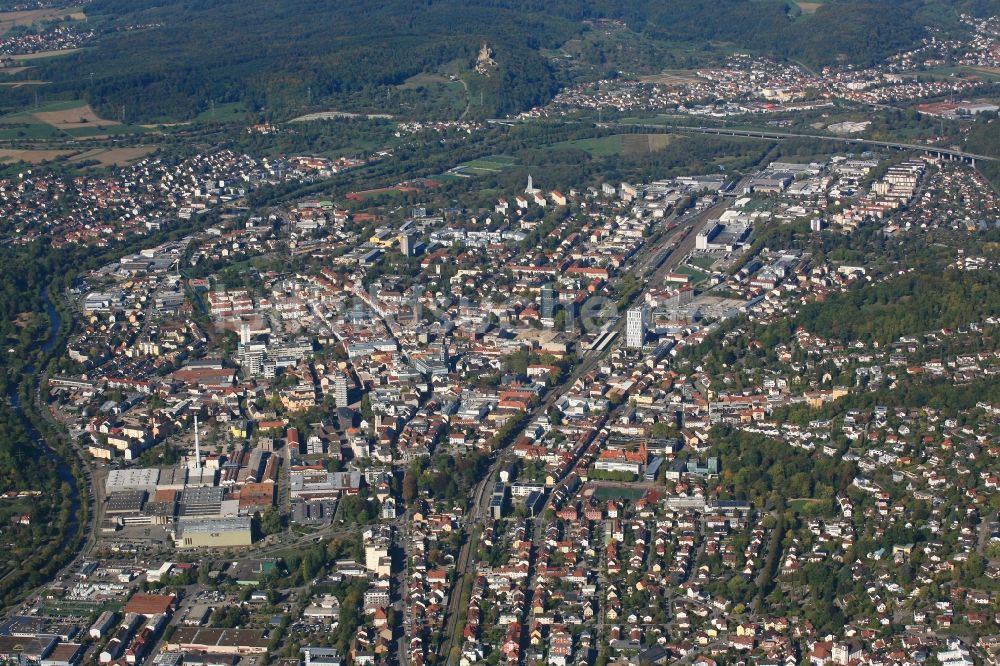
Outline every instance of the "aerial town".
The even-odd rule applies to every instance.
[[[655,663],[755,656],[755,663],[916,663],[922,657],[953,665],[994,648],[1000,524],[995,519],[1000,479],[989,467],[997,455],[1000,407],[979,401],[970,409],[834,409],[847,394],[927,381],[972,382],[998,375],[997,316],[889,341],[822,337],[798,328],[776,345],[758,340],[769,325],[860,284],[899,279],[887,257],[861,252],[849,263],[812,251],[809,236],[826,233],[845,239],[864,230],[905,242],[920,230],[959,235],[997,221],[1000,201],[968,165],[924,156],[886,165],[880,156],[833,154],[826,162],[771,162],[740,179],[709,175],[557,192],[535,180],[496,199],[492,210],[405,208],[372,215],[310,198],[259,216],[223,218],[218,224],[99,267],[64,292],[81,324],[46,384],[47,408],[89,458],[100,507],[92,549],[9,619],[0,640],[6,655],[18,644],[47,664],[146,662],[258,663],[265,656],[324,662],[423,664],[452,658],[464,663]],[[177,211],[218,204],[241,193],[225,179],[252,182],[261,165],[225,154],[212,158],[214,187],[178,178]],[[47,224],[67,242],[88,242],[72,212]],[[774,221],[802,230],[782,243],[758,244],[759,230]],[[954,271],[995,271],[996,259],[957,252]],[[828,564],[863,547],[841,582],[830,578]],[[155,217],[134,215],[113,233],[140,229]],[[830,604],[841,584],[852,590],[848,608]],[[741,450],[736,434],[751,436],[759,450]]]
[[[721,64],[653,77],[614,77],[565,86],[546,103],[499,119],[407,119],[322,111],[285,122],[243,122],[227,144],[211,144],[209,129],[183,151],[145,150],[113,168],[61,171],[75,156],[5,165],[0,178],[0,239],[6,249],[87,257],[39,296],[49,322],[6,340],[5,363],[38,341],[42,354],[9,383],[4,408],[32,422],[34,440],[62,437],[81,485],[67,471],[64,503],[45,504],[46,489],[10,482],[0,495],[1,590],[10,603],[0,618],[0,661],[21,666],[581,666],[714,665],[971,666],[1000,663],[1000,200],[994,157],[965,142],[986,121],[997,131],[1000,19],[960,15],[969,39],[933,34],[877,65],[824,68],[735,52]],[[90,47],[100,29],[78,19],[0,36],[2,66],[19,67],[18,56]],[[78,545],[46,575],[18,570],[19,546],[57,535],[61,519]],[[326,122],[346,134],[363,126],[385,140],[349,150],[309,150],[300,138]],[[560,133],[556,144],[524,139],[518,156],[462,151],[524,126]],[[628,164],[637,136],[647,158],[681,140],[718,142],[687,160]],[[622,166],[592,161],[567,176],[540,155],[552,151],[596,158],[617,145]],[[424,172],[391,170],[425,146],[450,153]],[[906,107],[905,132],[879,124],[886,105]],[[488,74],[499,56],[483,46],[475,66]],[[614,36],[623,27],[609,20],[596,26]],[[26,578],[16,598],[3,583]]]
[[[922,111],[933,114],[974,114],[986,110],[996,111],[996,104],[986,99],[975,99],[978,91],[992,86],[991,74],[1000,64],[996,43],[999,19],[995,16],[985,20],[965,15],[960,19],[967,24],[971,36],[966,40],[948,39],[934,35],[927,36],[918,44],[871,68],[826,68],[816,73],[794,63],[780,62],[765,57],[736,54],[729,57],[722,67],[706,68],[690,72],[669,72],[659,76],[589,82],[561,91],[548,105],[525,112],[524,117],[544,117],[564,114],[579,109],[614,111],[654,111],[715,118],[748,114],[775,114],[816,110],[834,110],[837,102],[853,102],[872,107],[888,104],[932,98],[949,98]],[[850,124],[840,128],[835,123],[832,132],[849,134],[863,130],[865,126]],[[944,66],[953,63],[969,69],[948,71]],[[614,31],[621,26],[606,24],[604,29]]]

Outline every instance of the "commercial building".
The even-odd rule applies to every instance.
[[[642,466],[640,463],[627,460],[611,459],[603,459],[597,461],[594,465],[594,469],[599,471],[618,472],[623,472],[630,473],[637,476],[642,470]]]
[[[185,627],[179,627],[168,642],[166,647],[167,651],[200,652],[216,655],[222,654],[229,655],[263,654],[267,651],[268,641],[263,631],[250,629],[228,629]]]
[[[293,499],[337,499],[343,494],[354,494],[358,492],[362,478],[360,472],[329,472],[324,469],[299,469],[290,472],[290,494]]]
[[[42,659],[40,663],[41,666],[75,666],[80,663],[84,653],[84,647],[79,643],[61,643],[56,645],[46,658]]]
[[[696,250],[703,251],[717,251],[732,252],[746,242],[751,233],[752,229],[747,217],[740,218],[726,215],[726,223],[718,222],[712,223],[696,235]]]
[[[138,514],[145,503],[148,493],[144,490],[125,490],[109,493],[105,508],[106,515],[123,515]]]
[[[341,666],[343,660],[335,648],[317,647],[304,647],[300,649],[304,657],[304,662],[305,666]]]
[[[108,631],[116,625],[117,616],[115,612],[109,610],[103,612],[89,629],[89,637],[96,639],[100,639],[104,637]]]
[[[180,516],[184,518],[190,518],[214,516],[219,516],[222,512],[224,489],[220,487],[207,487],[187,488],[181,495]]]
[[[251,517],[236,517],[202,520],[179,523],[177,529],[175,543],[178,548],[198,548],[203,547],[218,548],[248,546],[252,544]]]
[[[35,638],[30,638],[11,636],[0,636],[0,660],[5,663],[23,665],[40,662],[51,653],[57,641],[56,637],[48,636],[42,636]]]
[[[133,613],[148,617],[167,614],[171,612],[176,602],[176,597],[173,595],[167,595],[136,593],[129,601],[122,611],[126,613]]]
[[[125,469],[114,469],[109,472],[105,485],[106,493],[110,494],[116,492],[130,490],[145,490],[152,493],[155,489],[159,479],[159,470],[155,468],[129,468]]]

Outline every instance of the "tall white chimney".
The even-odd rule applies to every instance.
[[[201,469],[200,456],[199,426],[198,420],[198,416],[196,414],[194,419],[195,429],[195,469]]]

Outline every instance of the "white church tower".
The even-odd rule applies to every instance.
[[[527,181],[527,186],[525,190],[526,194],[532,195],[540,191],[540,190],[534,187],[532,177],[529,173]]]

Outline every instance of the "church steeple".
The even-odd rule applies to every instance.
[[[535,187],[534,189],[532,176],[529,173],[527,181],[527,186],[524,193],[531,195],[541,191]]]

